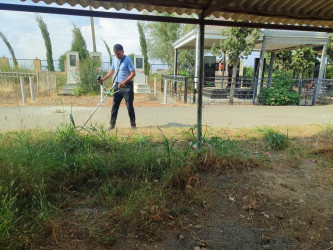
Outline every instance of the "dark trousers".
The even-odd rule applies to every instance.
[[[114,94],[113,99],[113,105],[111,111],[111,116],[110,125],[114,127],[115,126],[119,108],[121,102],[123,98],[125,99],[130,121],[131,126],[136,126],[135,117],[135,113],[133,105],[134,97],[134,95],[133,88],[122,88],[124,89],[120,89],[120,91]]]

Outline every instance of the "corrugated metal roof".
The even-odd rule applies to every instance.
[[[252,22],[256,22],[273,24],[308,25],[333,27],[333,0],[240,0],[167,0],[124,0],[120,1],[108,0],[31,0],[36,3],[42,1],[48,4],[55,3],[59,5],[68,4],[72,6],[80,5],[84,7],[91,6],[95,8],[102,7],[106,9],[114,8],[118,10],[124,9],[129,10],[136,9],[140,11],[144,10],[153,11],[182,14],[199,14],[203,12],[205,16],[209,16],[222,17],[236,21],[244,20],[249,20]]]

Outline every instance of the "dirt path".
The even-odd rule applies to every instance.
[[[333,120],[333,105],[309,107],[299,106],[278,107],[256,106],[232,106],[221,104],[219,105],[208,105],[203,107],[203,124],[212,127],[219,127],[242,128],[260,126],[289,125],[326,124],[331,124]],[[28,106],[8,106],[4,107],[0,107],[0,130],[13,130],[33,128],[54,129],[62,123],[69,123],[69,115],[72,111],[76,125],[81,125],[88,118],[95,108],[78,106],[71,107],[67,106],[46,106],[42,107]],[[168,127],[190,127],[196,124],[197,117],[196,113],[197,109],[195,105],[177,106],[172,104],[163,106],[154,102],[155,105],[141,107],[137,104],[135,109],[137,120],[137,124],[138,128],[155,126]],[[101,124],[106,126],[110,118],[110,107],[108,103],[100,107],[91,120],[92,124]],[[126,107],[121,106],[119,111],[117,123],[117,128],[129,128],[129,120]]]

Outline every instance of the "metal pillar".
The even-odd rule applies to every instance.
[[[199,62],[199,38],[200,40],[199,35],[199,33],[197,33],[196,37],[195,54],[195,75],[194,82],[195,82],[194,87],[196,90],[197,86],[198,80]]]
[[[197,148],[198,150],[201,146],[202,140],[202,100],[203,80],[203,67],[204,47],[204,26],[205,28],[204,22],[204,18],[201,14],[200,16],[200,20],[199,39],[199,61],[198,80],[199,78],[198,85],[198,91],[197,112]]]
[[[174,86],[174,91],[177,96],[177,83],[176,79],[177,71],[178,55],[178,49],[175,49],[174,52],[174,79],[175,77]]]
[[[323,49],[322,51],[320,67],[317,81],[316,82],[313,96],[312,105],[315,105],[318,94],[320,94],[321,89],[322,85],[323,75],[324,73],[325,63],[327,56],[327,48],[330,41],[329,38],[326,43],[326,44],[323,45]]]
[[[258,68],[259,68],[258,73],[259,71],[257,79],[259,79],[258,80],[256,84],[257,86],[256,97],[256,99],[259,94],[260,93],[262,77],[262,73],[264,68],[264,56],[266,48],[267,39],[264,35],[263,39],[261,52],[260,57],[260,62]]]
[[[93,52],[94,52],[98,51],[96,49],[96,45],[95,34],[94,23],[93,16],[90,16],[91,26],[92,33],[93,47]],[[89,5],[89,10],[92,11],[92,7],[90,6]]]
[[[274,62],[275,56],[275,52],[271,52],[270,59],[269,71],[268,75],[268,79],[267,86],[270,87],[271,85],[271,81],[273,69]]]

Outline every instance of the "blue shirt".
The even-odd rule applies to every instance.
[[[112,69],[116,72],[113,74],[116,74],[120,65],[119,73],[118,74],[116,80],[116,82],[121,82],[127,79],[130,74],[131,71],[135,70],[134,65],[132,59],[128,56],[123,55],[125,56],[125,57],[120,66],[121,59],[116,58],[118,57],[113,57],[111,70]]]

